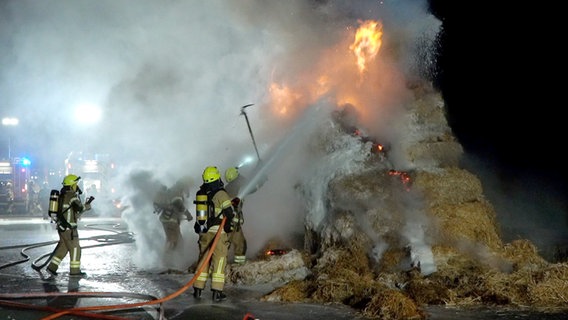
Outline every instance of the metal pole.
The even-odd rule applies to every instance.
[[[246,108],[251,106],[255,104],[249,104],[242,107],[241,108],[241,115],[244,115],[245,119],[247,123],[248,129],[251,136],[254,147],[259,161],[261,160],[259,154],[255,140],[250,124],[247,113],[245,112],[245,108]]]

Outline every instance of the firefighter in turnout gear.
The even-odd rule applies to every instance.
[[[243,199],[236,197],[232,200],[236,213],[234,227],[234,231],[229,235],[230,246],[230,250],[233,249],[234,257],[234,263],[241,264],[246,263],[247,242],[243,232],[242,226],[244,223],[244,218],[242,209],[243,207]],[[239,195],[243,198],[245,196],[238,193],[244,188],[248,180],[239,173],[238,167],[230,167],[225,172],[225,178],[227,182],[225,188],[229,194],[235,196]],[[251,190],[246,194],[249,194],[256,192],[260,186],[256,186]]]
[[[162,185],[155,197],[153,203],[154,209],[154,213],[158,214],[166,237],[166,251],[175,250],[178,246],[182,239],[180,227],[181,221],[184,220],[191,221],[193,218],[185,205],[185,200],[187,193],[188,187],[178,181],[174,186],[168,189],[166,186]]]
[[[51,215],[51,218],[55,221],[59,237],[59,241],[54,251],[49,264],[47,270],[51,275],[56,276],[60,264],[67,254],[70,253],[70,276],[82,276],[86,275],[81,269],[81,249],[77,227],[77,222],[83,213],[91,209],[91,202],[95,197],[90,197],[83,203],[80,197],[82,192],[78,185],[79,177],[73,174],[70,174],[64,177],[58,199],[58,209],[55,216]],[[52,191],[57,193],[57,190]]]
[[[225,270],[227,262],[229,243],[228,235],[232,230],[232,221],[235,216],[231,201],[232,197],[226,192],[217,167],[210,166],[206,168],[202,174],[203,182],[196,194],[197,217],[194,228],[199,235],[198,246],[199,244],[199,258],[196,271],[203,270],[198,274],[194,286],[194,298],[200,298],[202,291],[205,287],[207,281],[211,276],[211,287],[213,294],[213,301],[218,302],[226,299],[226,295],[223,291],[225,283]],[[220,237],[214,248],[210,248],[216,236],[217,232],[221,232]],[[204,263],[210,249],[214,250],[213,251],[210,262]],[[218,230],[224,218],[226,219],[223,230]],[[203,205],[203,201],[207,206],[205,210],[201,210]],[[205,194],[207,198],[201,201],[204,197]]]

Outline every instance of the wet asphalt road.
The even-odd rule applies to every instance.
[[[128,306],[118,309],[114,307],[99,315],[110,315],[127,319],[243,319],[248,315],[258,319],[362,319],[351,308],[344,306],[327,306],[295,303],[291,304],[259,301],[261,297],[275,288],[269,286],[245,287],[226,286],[227,301],[213,303],[207,286],[201,299],[195,299],[192,295],[193,289],[188,284],[194,275],[186,272],[173,270],[139,270],[128,258],[135,250],[136,244],[122,221],[116,218],[94,218],[81,220],[79,230],[82,248],[82,268],[88,275],[83,278],[69,277],[68,255],[63,261],[59,268],[57,277],[51,277],[43,268],[37,271],[31,266],[43,266],[58,240],[53,224],[39,218],[6,218],[0,215],[0,298],[3,302],[0,306],[0,319],[43,319],[57,314],[56,310],[67,310],[71,308],[122,305]],[[91,319],[98,314],[89,311],[89,315],[58,315],[56,319]],[[157,299],[166,299],[161,303],[152,303]],[[142,306],[128,307],[129,305],[148,303]],[[45,310],[46,306],[54,309]]]
[[[251,287],[234,286],[230,284],[224,287],[229,299],[215,304],[211,299],[211,292],[206,287],[200,300],[193,298],[190,282],[194,275],[184,271],[168,270],[141,270],[132,263],[131,255],[136,251],[136,244],[123,221],[116,218],[86,218],[81,220],[79,232],[83,249],[82,268],[88,275],[83,278],[69,277],[68,256],[62,261],[57,278],[50,278],[44,268],[37,272],[32,266],[40,266],[46,262],[58,239],[54,225],[40,218],[10,218],[0,215],[0,319],[15,320],[26,319],[70,319],[77,320],[110,317],[114,319],[167,319],[171,320],[192,319],[206,320],[215,319],[242,320],[248,315],[260,320],[309,319],[313,320],[334,319],[365,319],[353,309],[343,305],[321,305],[293,303],[264,302],[259,299],[274,289],[271,285]],[[426,309],[430,320],[467,320],[496,319],[551,320],[568,319],[568,314],[535,313],[492,309],[466,310],[441,306],[433,306]],[[103,312],[88,311],[83,315],[62,315],[57,312],[74,308],[101,308],[110,308]],[[158,298],[161,303],[154,303]]]

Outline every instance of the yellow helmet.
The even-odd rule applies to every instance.
[[[204,183],[208,183],[216,181],[220,179],[220,174],[218,168],[213,166],[210,166],[205,169],[202,176],[203,180]]]
[[[228,183],[236,179],[239,175],[238,168],[236,167],[229,167],[225,172],[225,178]]]
[[[72,186],[77,184],[80,179],[80,177],[73,174],[68,174],[70,175],[65,176],[62,183],[63,186]]]

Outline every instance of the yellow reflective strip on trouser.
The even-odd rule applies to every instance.
[[[78,252],[78,248],[73,248],[72,252],[71,250],[70,263],[70,268],[72,269],[76,269],[80,268],[80,260],[77,260]]]
[[[61,262],[61,259],[55,256],[53,256],[51,262],[49,263],[59,266]]]
[[[217,266],[212,274],[212,287],[214,282],[222,285],[224,285],[225,279],[224,269],[223,267],[225,264],[225,258],[223,257],[221,258],[220,258]]]
[[[204,272],[201,272],[197,278],[197,281],[201,281],[206,282],[209,276],[208,272],[202,271]]]
[[[242,255],[236,256],[238,255],[234,256],[234,262],[237,263],[238,263],[242,264],[246,262],[246,256]]]

